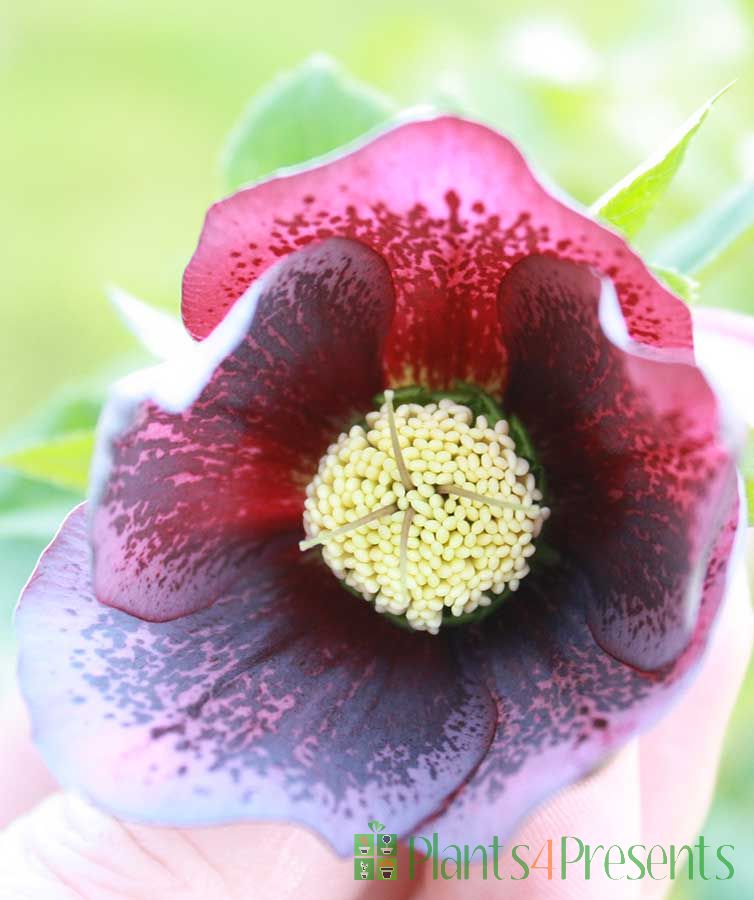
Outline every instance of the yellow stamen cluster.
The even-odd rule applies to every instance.
[[[321,544],[323,557],[336,576],[374,603],[376,611],[404,615],[410,627],[437,634],[445,609],[457,617],[493,602],[487,592],[501,593],[506,587],[515,591],[529,571],[528,560],[549,509],[538,504],[542,498],[526,460],[517,456],[514,442],[504,419],[491,428],[483,415],[475,419],[471,409],[447,399],[427,405],[405,404],[393,409],[393,394],[388,390],[384,406],[366,416],[367,428],[357,424],[330,446],[306,492],[304,526],[308,539],[301,544],[302,549]]]

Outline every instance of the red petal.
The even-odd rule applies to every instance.
[[[392,288],[385,265],[375,253],[354,242],[337,239],[319,244],[286,259],[255,287],[256,309],[238,320],[233,350],[218,366],[192,406],[177,415],[146,401],[137,408],[135,422],[122,434],[120,428],[122,396],[116,396],[105,415],[99,457],[106,461],[93,489],[97,503],[92,519],[96,592],[101,601],[153,621],[167,620],[210,605],[229,587],[269,534],[300,528],[304,490],[328,445],[356,414],[363,413],[382,386],[381,355],[393,308]],[[164,366],[153,371],[154,384],[140,395],[173,396],[161,381],[173,372]],[[179,394],[192,370],[183,360],[176,373]],[[198,355],[215,338],[193,348]],[[113,418],[117,426],[109,436],[107,424]]]
[[[614,280],[632,337],[649,344],[690,347],[691,331],[688,309],[659,284],[621,238],[550,196],[532,175],[521,155],[507,139],[483,126],[453,117],[403,124],[340,159],[297,174],[275,178],[236,194],[210,208],[197,250],[185,273],[183,315],[189,331],[203,339],[254,279],[277,259],[320,237],[334,235],[356,237],[383,255],[391,270],[396,288],[396,317],[387,350],[388,371],[394,383],[417,382],[443,387],[459,377],[494,389],[504,382],[504,357],[496,311],[497,290],[503,274],[523,256],[544,252],[591,264]]]

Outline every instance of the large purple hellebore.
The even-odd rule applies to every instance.
[[[689,311],[655,280],[621,238],[556,200],[540,186],[513,145],[485,127],[451,117],[402,125],[335,161],[245,189],[212,207],[184,279],[183,320],[197,342],[182,356],[118,384],[102,419],[89,508],[74,510],[41,560],[20,601],[21,677],[39,745],[56,776],[111,811],[131,819],[177,825],[217,823],[250,818],[291,819],[315,828],[342,854],[371,816],[404,834],[431,827],[471,843],[508,831],[540,798],[587,772],[667,708],[695,671],[723,596],[739,508],[734,461],[724,438],[716,399],[694,363]],[[300,551],[305,492],[329,446],[370,410],[386,386],[418,384],[434,392],[473,382],[524,424],[546,479],[548,557],[483,621],[428,634],[401,628],[343,587],[315,550]],[[402,557],[395,595],[419,589]],[[453,509],[486,508],[467,499],[446,497]],[[406,529],[400,553],[422,553]],[[494,521],[513,523],[519,513],[510,508]]]

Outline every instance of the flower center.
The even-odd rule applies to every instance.
[[[394,391],[386,391],[382,406],[337,439],[320,461],[318,472],[307,488],[303,526],[308,538],[300,543],[302,551],[321,544],[323,558],[335,575],[370,602],[378,612],[403,617],[409,627],[437,634],[442,622],[451,623],[493,603],[493,596],[516,590],[530,570],[528,562],[549,509],[539,504],[542,499],[528,461],[516,454],[516,444],[505,419],[489,425],[487,417],[448,397],[426,404],[407,402],[394,408]]]

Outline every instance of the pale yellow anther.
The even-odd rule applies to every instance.
[[[528,560],[534,551],[534,543],[548,514],[527,461],[517,456],[507,422],[501,421],[490,427],[484,417],[475,418],[469,408],[445,399],[428,405],[405,404],[395,409],[393,391],[386,391],[382,409],[366,414],[367,427],[354,426],[328,449],[306,493],[304,523],[307,539],[300,544],[302,550],[321,544],[323,558],[337,577],[374,603],[376,611],[403,615],[412,628],[437,634],[445,615],[461,616],[491,603],[488,593],[515,590],[529,571]]]
[[[408,571],[408,542],[412,521],[416,513],[412,507],[406,510],[403,520],[401,531],[399,555],[400,588],[401,600],[407,608],[410,603],[410,598],[407,579]]]

